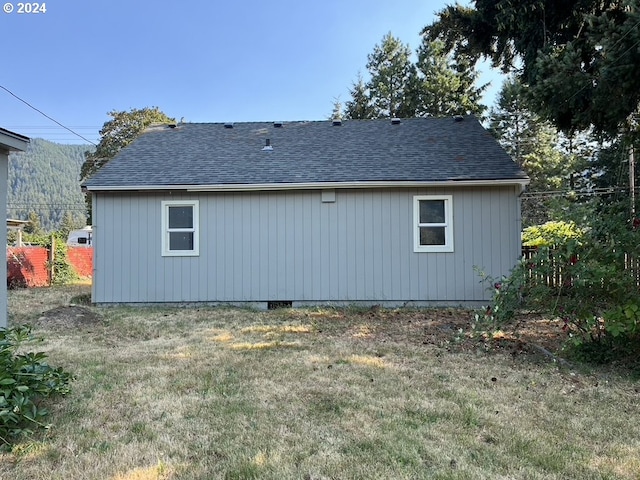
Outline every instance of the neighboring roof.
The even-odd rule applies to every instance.
[[[11,151],[24,151],[31,140],[27,137],[5,129],[0,127],[0,151],[10,152]]]
[[[12,219],[6,219],[6,223],[7,227],[12,229],[21,228],[28,224],[30,222],[28,221]]]
[[[199,124],[191,123],[151,128],[128,146],[84,184],[89,190],[167,189],[240,189],[244,186],[282,188],[321,186],[412,184],[452,182],[508,183],[525,185],[529,181],[525,174],[473,116],[456,118],[420,118],[404,119],[397,125],[388,119],[372,120],[345,120],[337,127],[330,121],[300,122],[285,122],[278,128],[275,123],[255,122],[229,124],[217,123]],[[273,149],[264,149],[267,139]]]

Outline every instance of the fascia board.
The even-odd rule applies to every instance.
[[[242,191],[302,190],[319,189],[393,188],[424,187],[445,187],[474,186],[484,187],[493,186],[518,186],[523,190],[530,182],[528,178],[526,179],[469,180],[427,181],[401,181],[357,182],[327,182],[293,183],[247,184],[182,185],[138,185],[116,186],[102,186],[98,185],[84,187],[89,191],[97,192],[102,191],[168,191],[207,192]]]

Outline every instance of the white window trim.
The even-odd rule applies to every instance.
[[[171,201],[161,201],[162,215],[162,256],[199,256],[199,200],[171,200]],[[169,229],[169,206],[189,206],[193,208],[193,228],[187,229]],[[193,232],[194,236],[194,241],[193,250],[169,250],[169,236],[170,232],[181,232]]]
[[[414,252],[454,252],[453,237],[453,212],[452,195],[416,195],[414,198],[414,204],[413,208],[414,212],[413,218],[414,242]],[[445,223],[436,223],[420,224],[419,209],[419,202],[423,200],[444,200],[445,219]],[[445,227],[445,245],[420,245],[420,226],[441,226]]]

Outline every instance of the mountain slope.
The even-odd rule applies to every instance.
[[[26,152],[10,154],[9,158],[8,185],[8,218],[27,219],[31,211],[39,215],[42,228],[48,231],[57,229],[66,212],[72,214],[75,221],[83,224],[86,217],[86,209],[79,179],[80,169],[84,161],[84,152],[93,147],[86,145],[64,145],[54,143],[36,138],[31,141]]]

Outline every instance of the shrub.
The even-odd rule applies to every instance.
[[[43,399],[56,394],[64,395],[69,392],[70,374],[61,368],[51,367],[46,361],[47,356],[43,353],[18,353],[24,343],[33,339],[30,328],[25,326],[6,329],[0,329],[0,441],[5,447],[10,445],[21,436],[32,433],[38,427],[48,428],[44,422],[49,412],[43,405]]]
[[[604,210],[593,216],[593,222],[580,227],[570,222],[552,222],[527,229],[523,236],[524,242],[538,246],[532,258],[521,260],[507,277],[497,280],[485,277],[493,291],[493,305],[477,317],[496,329],[511,321],[517,311],[523,309],[539,312],[561,320],[563,329],[571,346],[580,348],[586,344],[603,343],[611,351],[617,342],[628,346],[638,339],[640,331],[640,306],[638,300],[638,279],[640,234],[625,217],[613,210]]]
[[[524,229],[522,236],[522,242],[523,246],[540,247],[544,246],[549,247],[566,244],[570,240],[574,240],[578,241],[584,237],[585,232],[577,226],[574,222],[558,221],[550,221],[541,225],[531,226]]]

